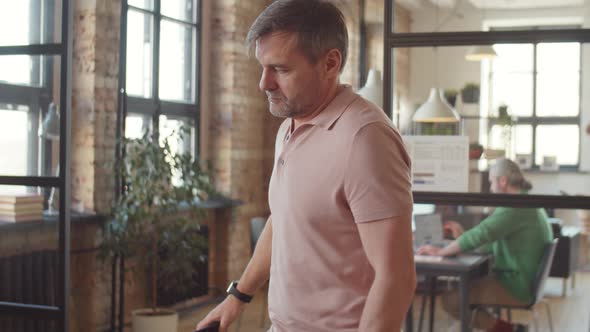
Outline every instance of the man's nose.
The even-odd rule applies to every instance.
[[[264,92],[265,91],[271,91],[276,89],[277,87],[276,82],[274,79],[274,75],[269,71],[270,70],[264,69],[262,73],[261,78],[259,84],[259,89]]]

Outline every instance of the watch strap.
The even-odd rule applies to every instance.
[[[230,285],[227,290],[227,293],[232,295],[242,302],[247,303],[251,302],[253,296],[241,292],[237,289],[238,281],[234,281],[230,283]]]

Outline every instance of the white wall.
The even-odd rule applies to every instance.
[[[483,26],[488,24],[509,26],[539,24],[581,24],[586,28],[590,28],[590,0],[586,0],[584,8],[557,8],[534,10],[516,10],[512,11],[486,10],[484,24],[483,13],[471,6],[467,0],[460,0],[460,5],[457,11],[458,15],[449,16],[450,10],[439,10],[438,14],[431,7],[412,12],[412,32],[434,32],[438,22],[439,27],[438,31],[472,31],[481,30]],[[469,47],[442,47],[436,48],[436,59],[433,53],[433,48],[428,48],[411,48],[410,53],[410,87],[409,98],[414,105],[418,105],[425,101],[431,87],[436,86],[445,89],[453,88],[459,90],[466,82],[481,82],[481,63],[464,61],[464,57]],[[553,173],[528,173],[530,178],[536,188],[535,192],[547,194],[559,194],[560,189],[573,194],[581,194],[590,195],[590,173],[557,174]],[[590,171],[590,136],[585,134],[584,129],[590,121],[590,44],[584,44],[582,48],[582,94],[581,107],[582,111],[581,120],[582,134],[581,147],[581,170]]]

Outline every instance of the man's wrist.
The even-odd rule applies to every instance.
[[[232,296],[239,300],[239,301],[244,303],[248,303],[252,300],[253,296],[249,294],[241,292],[238,288],[238,282],[236,281],[231,281],[227,289],[227,294]]]

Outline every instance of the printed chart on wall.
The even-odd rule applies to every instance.
[[[412,161],[412,189],[416,191],[468,192],[468,187],[469,164],[468,155],[468,136],[404,136],[403,138]]]

